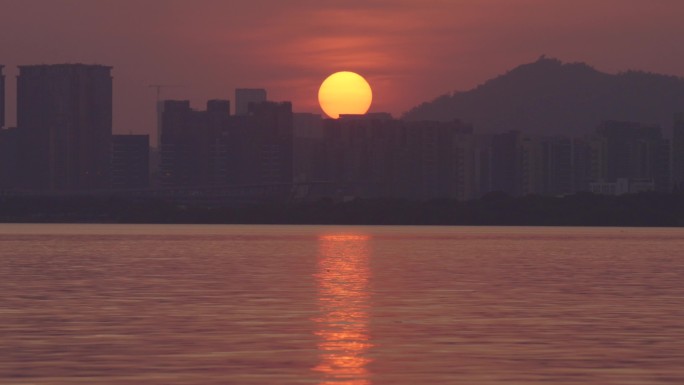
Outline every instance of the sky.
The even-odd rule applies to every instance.
[[[203,109],[207,99],[234,99],[234,88],[267,88],[269,100],[292,101],[294,111],[322,113],[317,101],[318,86],[331,73],[343,70],[355,71],[367,78],[375,93],[370,112],[389,112],[397,116],[416,105],[449,92],[467,90],[518,65],[535,61],[541,54],[568,62],[585,62],[602,71],[613,73],[633,69],[684,76],[684,0],[247,0],[0,0],[0,64],[6,65],[9,125],[14,123],[16,65],[80,63],[113,65],[114,87],[114,133],[154,133],[156,92],[149,84],[181,85],[161,90],[162,99],[190,99],[194,108]]]

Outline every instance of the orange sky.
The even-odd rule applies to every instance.
[[[533,61],[542,54],[566,61],[584,61],[607,72],[638,69],[684,76],[684,1],[678,0],[329,0],[261,0],[239,1],[213,0],[0,0],[0,63],[9,67],[4,72],[13,78],[17,64],[80,62],[113,65],[115,80],[115,133],[149,133],[155,128],[154,93],[146,84],[183,84],[187,87],[164,90],[164,97],[191,100],[198,109],[210,98],[233,98],[234,87],[265,87],[271,100],[292,100],[295,111],[320,112],[316,97],[319,84],[329,73],[347,69],[364,75],[374,88],[374,103],[370,111],[388,111],[397,116],[414,105],[450,91],[466,90],[519,64]],[[14,122],[14,80],[8,79],[9,121]]]

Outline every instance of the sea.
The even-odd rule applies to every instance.
[[[388,385],[455,384],[684,384],[684,228],[642,228],[325,226],[37,224],[1,224],[0,229],[0,384],[24,385],[125,384],[243,384]]]

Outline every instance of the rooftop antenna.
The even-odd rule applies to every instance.
[[[151,84],[147,86],[150,88],[155,88],[156,90],[156,98],[157,102],[161,102],[161,90],[165,88],[176,88],[184,87],[186,86],[182,85],[162,84]]]

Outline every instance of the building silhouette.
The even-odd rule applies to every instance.
[[[149,156],[150,152],[149,141],[149,135],[113,135],[111,142],[112,148],[111,152],[112,156],[111,169],[111,187],[116,190],[135,189],[144,189],[149,187],[149,179],[150,173]]]
[[[3,72],[4,65],[0,65],[0,129],[4,128],[5,124],[5,87],[5,76]]]
[[[112,133],[112,84],[111,67],[96,65],[74,64],[59,64],[55,65],[42,65],[20,66],[17,81],[17,126],[26,136],[27,148],[20,160],[22,167],[22,187],[41,190],[69,190],[100,189],[109,187],[110,151],[110,141]]]
[[[26,140],[26,136],[23,131],[15,127],[11,127],[4,129],[0,129],[0,190],[16,190],[21,184],[23,174],[23,170],[19,162],[27,146]]]
[[[279,102],[266,101],[262,102],[250,102],[247,117],[236,117],[234,126],[235,134],[234,143],[238,146],[233,146],[238,161],[234,165],[239,166],[236,181],[240,184],[291,184],[293,179],[293,121],[292,104],[288,102]]]
[[[574,172],[574,167],[576,158],[575,153],[576,141],[570,138],[556,136],[552,137],[544,138],[542,142],[542,193],[547,195],[560,196],[570,194],[576,191],[581,191]]]
[[[394,170],[398,161],[397,153],[400,149],[395,145],[400,129],[398,121],[382,119],[378,119],[372,115],[342,115],[339,120],[325,119],[323,124],[324,134],[322,140],[323,147],[320,172],[317,176],[321,182],[331,183],[332,189],[329,193],[339,197],[356,196],[374,197],[386,195],[388,190],[398,183],[397,179],[398,175]],[[400,194],[401,189],[395,191]]]
[[[684,113],[680,113],[675,116],[673,131],[671,157],[672,155],[672,178],[674,187],[679,191],[684,190]]]
[[[161,154],[159,178],[161,187],[170,188],[188,188],[195,187],[202,188],[223,186],[230,183],[227,134],[230,124],[230,102],[223,100],[209,100],[206,111],[198,111],[191,108],[189,101],[178,101],[168,100],[163,102],[160,150]]]
[[[518,131],[511,131],[503,133],[491,135],[491,184],[487,190],[504,192],[510,195],[520,195],[522,189],[520,185],[521,178],[520,177],[521,172],[519,163],[522,134]]]
[[[416,200],[443,199],[472,200],[497,191],[513,196],[536,195],[562,196],[585,190],[607,195],[648,191],[671,191],[672,186],[684,189],[684,113],[675,117],[672,144],[662,136],[660,127],[633,122],[603,121],[590,136],[576,137],[531,135],[522,130],[478,135],[469,124],[458,121],[401,121],[388,114],[343,115],[338,119],[324,119],[318,114],[293,113],[291,103],[267,101],[264,89],[236,89],[234,115],[228,100],[208,100],[205,111],[193,109],[187,100],[159,100],[158,162],[154,160],[154,179],[150,179],[151,160],[149,135],[112,135],[112,67],[78,64],[20,66],[17,84],[17,127],[4,128],[4,76],[0,65],[0,188],[4,191],[59,192],[109,189],[113,192],[135,189],[165,196],[214,203],[261,194],[262,199],[307,199],[398,198]]]
[[[206,111],[198,111],[191,108],[189,101],[165,101],[162,116],[160,176],[160,186],[164,188],[217,188],[240,185],[275,184],[290,184],[293,180],[293,118],[291,102],[278,103],[269,101],[259,102],[250,102],[248,114],[239,116],[230,116],[230,103],[225,100],[213,100],[208,102]]]
[[[397,197],[411,199],[428,199],[442,197],[470,196],[472,192],[465,192],[458,180],[472,180],[471,175],[465,175],[464,161],[459,162],[459,153],[455,151],[457,143],[461,143],[463,138],[472,134],[472,128],[460,122],[409,122],[393,119],[388,114],[370,114],[366,115],[342,115],[339,120],[327,119],[323,122],[322,151],[316,153],[316,163],[320,166],[315,176],[319,182],[329,183],[333,194],[338,197]]]
[[[322,179],[323,171],[321,167],[324,159],[323,132],[323,120],[320,114],[306,113],[293,113],[293,183],[308,183]]]
[[[235,115],[242,116],[249,114],[249,107],[250,103],[259,103],[267,101],[267,93],[265,89],[244,88],[240,88],[235,90],[235,101],[236,105],[235,110]]]
[[[606,191],[625,192],[637,192],[651,190],[666,192],[670,191],[670,144],[662,135],[660,127],[644,125],[636,122],[610,121],[605,121],[598,127],[594,136],[590,138],[592,163],[591,171],[592,191],[598,193],[602,193]],[[620,183],[620,186],[612,187],[610,183]]]

